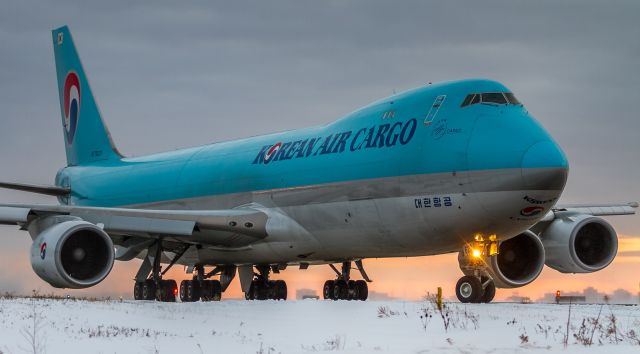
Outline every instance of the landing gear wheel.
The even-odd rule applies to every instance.
[[[212,285],[209,280],[205,280],[197,281],[197,280],[194,282],[198,282],[200,286],[199,285],[200,291],[200,297],[203,302],[210,301],[213,297],[213,290]]]
[[[335,300],[339,300],[346,299],[348,295],[348,285],[346,281],[342,280],[337,280],[334,285],[333,290],[333,294],[332,299]]]
[[[362,301],[366,301],[368,297],[368,284],[363,280],[359,280],[355,282],[355,283],[357,290],[357,295],[356,299]]]
[[[154,281],[150,279],[146,279],[148,280],[145,280],[142,286],[142,299],[145,300],[154,300],[156,296],[156,286]]]
[[[221,300],[222,292],[222,287],[220,281],[216,280],[210,280],[211,286],[210,284],[211,292],[211,301],[219,301]]]
[[[194,302],[199,300],[200,298],[200,286],[199,282],[191,280],[188,280],[187,283],[186,294],[187,292],[187,298],[189,302]]]
[[[356,300],[359,298],[358,289],[356,283],[357,282],[353,280],[350,280],[347,282],[348,286],[348,293],[347,300],[351,301],[352,300]]]
[[[190,302],[189,298],[188,300],[187,292],[188,280],[182,280],[180,284],[179,295],[180,293],[180,298],[181,302]]]
[[[277,280],[274,284],[274,299],[277,300],[286,300],[287,296],[287,287],[285,281],[281,280]]]
[[[493,299],[495,296],[496,292],[496,288],[495,284],[491,279],[489,283],[484,289],[484,293],[481,297],[480,302],[486,303],[490,303]]]
[[[482,297],[484,292],[482,288],[482,284],[478,278],[473,276],[464,276],[459,279],[456,285],[456,295],[459,301],[463,303],[478,303]]]
[[[134,287],[134,299],[137,300],[142,300],[143,298],[142,291],[144,283],[145,282],[142,282],[136,281]]]
[[[201,284],[199,286],[200,292],[199,290],[200,297],[202,301],[220,301],[221,297],[222,289],[220,282],[217,280],[204,280],[200,281],[194,280],[192,282]],[[198,301],[197,300],[192,301]]]
[[[328,280],[324,283],[323,290],[323,297],[325,300],[329,299],[333,299],[333,290],[335,283],[336,282],[332,280]]]
[[[160,289],[156,293],[156,300],[163,302],[176,302],[177,286],[175,280],[160,280]]]

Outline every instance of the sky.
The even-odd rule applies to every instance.
[[[570,163],[570,177],[560,203],[626,202],[640,199],[640,116],[635,106],[640,100],[640,2],[636,1],[425,1],[204,1],[188,2],[158,1],[143,3],[124,1],[92,2],[72,1],[23,1],[0,2],[0,180],[51,184],[56,171],[66,164],[50,31],[65,24],[69,25],[99,106],[119,150],[128,157],[326,123],[382,97],[432,82],[479,77],[497,80],[508,86],[564,149]],[[591,286],[606,292],[621,288],[636,293],[640,286],[640,215],[608,218],[620,235],[619,255],[609,268],[594,274],[568,275],[546,268],[535,283],[519,289],[498,291],[498,299],[518,295],[538,298],[555,289],[575,291]],[[449,297],[460,275],[455,254],[405,259],[364,260],[373,282],[370,290],[402,298],[415,299],[442,286]],[[14,227],[0,226],[0,292],[54,291],[32,272],[29,262],[30,236]],[[105,282],[88,290],[57,292],[75,295],[130,297],[138,261],[118,262]],[[334,274],[326,265],[305,270],[288,269],[277,277],[287,280],[291,296],[297,288],[319,289]],[[0,202],[55,203],[55,199],[0,189]],[[240,297],[239,284],[233,284],[226,297]],[[170,273],[176,280],[187,277],[179,266]]]

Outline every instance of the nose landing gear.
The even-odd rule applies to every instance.
[[[459,301],[463,303],[488,303],[492,301],[495,296],[496,288],[493,280],[487,277],[478,277],[471,275],[467,276],[464,276],[457,281],[456,288],[456,295]]]
[[[461,269],[465,275],[459,279],[456,285],[456,295],[459,301],[463,303],[488,303],[492,301],[496,293],[496,287],[493,280],[487,271],[487,266],[485,263],[485,255],[497,255],[497,245],[495,236],[491,235],[485,244],[483,236],[477,236],[474,244],[465,246],[459,255],[459,261]]]

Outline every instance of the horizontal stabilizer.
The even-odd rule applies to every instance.
[[[0,182],[0,188],[3,188],[17,190],[34,193],[47,195],[59,197],[62,196],[66,196],[71,193],[70,189],[56,186],[48,185],[39,185],[19,183]]]

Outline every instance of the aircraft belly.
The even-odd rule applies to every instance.
[[[178,205],[188,209],[207,209],[242,207],[242,205],[232,205],[234,200],[253,201],[243,206],[260,209],[269,215],[270,229],[266,238],[243,247],[223,249],[214,245],[204,246],[200,255],[205,263],[287,263],[323,261],[336,261],[342,259],[430,255],[457,251],[477,233],[496,234],[501,238],[511,238],[536,223],[554,203],[560,190],[523,190],[520,168],[514,169],[405,176],[284,189],[174,201],[152,207],[172,207]],[[525,199],[529,194],[546,203],[531,215],[519,215],[531,206],[532,201]]]

